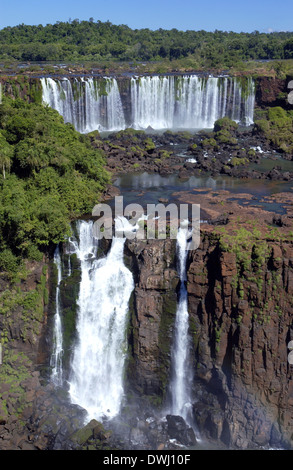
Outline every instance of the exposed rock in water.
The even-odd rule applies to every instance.
[[[171,438],[176,440],[184,445],[188,447],[196,445],[196,438],[193,429],[187,426],[184,420],[181,416],[176,416],[168,415],[166,416],[168,427],[168,432]]]

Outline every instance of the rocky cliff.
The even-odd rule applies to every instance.
[[[288,76],[287,78],[260,77],[257,79],[256,96],[256,105],[261,107],[270,106],[276,106],[289,107],[287,99],[289,91],[288,86],[289,81],[293,78]]]
[[[129,386],[139,394],[150,396],[156,403],[162,403],[167,391],[170,366],[170,348],[177,303],[177,295],[176,291],[179,281],[176,268],[175,249],[176,240],[167,239],[163,241],[151,240],[136,242],[127,240],[126,247],[129,262],[136,278],[136,284],[131,303],[131,313],[129,339],[132,348],[128,372]]]
[[[0,450],[39,450],[64,448],[66,438],[80,427],[84,416],[83,410],[73,406],[68,401],[66,391],[56,389],[53,384],[48,381],[48,372],[50,365],[51,331],[55,305],[54,270],[51,262],[47,259],[42,262],[34,262],[26,263],[18,278],[11,279],[1,274],[0,283],[0,326],[2,351],[0,365]]]
[[[196,428],[203,438],[233,448],[243,449],[264,446],[292,448],[293,404],[293,380],[292,369],[287,360],[287,344],[293,337],[292,319],[293,315],[292,289],[293,285],[293,244],[289,223],[283,227],[260,227],[247,219],[244,224],[207,225],[202,227],[201,243],[198,249],[188,253],[187,286],[189,297],[190,332],[193,348],[192,358],[194,372],[193,395],[193,415]],[[1,329],[6,331],[7,340],[4,359],[0,372],[2,377],[1,390],[0,448],[5,449],[76,449],[75,437],[84,440],[82,429],[84,416],[83,410],[70,404],[65,391],[55,389],[39,370],[48,364],[48,326],[50,322],[50,308],[44,307],[44,290],[48,279],[47,270],[34,264],[27,279],[21,281],[18,293],[30,291],[30,302],[22,302],[11,312],[9,325],[2,322]],[[128,336],[129,340],[129,358],[127,363],[126,392],[129,397],[133,394],[139,399],[140,406],[160,412],[168,401],[168,386],[170,377],[171,355],[177,300],[178,278],[176,262],[176,240],[127,241],[125,248],[125,261],[134,274],[135,288],[131,299]],[[119,445],[126,449],[132,439],[146,439],[150,432],[150,426],[144,422],[144,431],[133,425],[126,406],[122,412],[130,435]],[[95,422],[85,429],[87,438],[97,443],[95,449],[102,445],[115,447],[118,441],[103,431],[103,445],[94,435],[99,424]],[[34,310],[31,298],[33,292],[38,292],[35,302],[45,314],[27,321]],[[151,435],[156,447],[161,440],[161,433],[155,438]],[[9,304],[2,297],[2,309]],[[55,298],[52,290],[50,298]]]
[[[260,446],[269,446],[290,448],[293,422],[293,394],[292,369],[287,360],[287,344],[293,336],[292,320],[293,244],[288,238],[274,239],[271,234],[258,233],[255,228],[241,229],[232,234],[224,227],[210,231],[203,231],[201,244],[197,250],[189,252],[187,285],[189,297],[190,333],[193,343],[193,360],[195,373],[193,410],[196,426],[202,436],[222,442],[229,447],[245,449]],[[161,403],[165,401],[170,370],[170,351],[176,307],[175,289],[178,282],[176,271],[174,244],[169,240],[136,244],[128,242],[128,249],[135,262],[137,275],[135,292],[133,297],[131,326],[132,355],[129,367],[129,383],[137,392]]]
[[[204,237],[200,249],[191,253],[188,274],[189,307],[194,345],[194,359],[196,372],[195,396],[199,399],[194,405],[195,418],[200,431],[227,444],[241,448],[247,448],[254,445],[280,447],[290,447],[293,421],[292,408],[292,369],[287,360],[287,345],[292,336],[292,287],[293,247],[292,243],[260,240],[251,245],[248,240],[237,240],[237,246],[223,247],[220,242],[212,243],[208,237]]]

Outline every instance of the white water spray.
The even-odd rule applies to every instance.
[[[149,77],[131,78],[132,123],[134,127],[145,129],[149,126],[155,129],[165,128],[169,129],[176,128],[212,128],[216,120],[227,115],[238,122],[249,125],[253,122],[254,102],[254,88],[252,80],[249,80],[245,97],[240,82],[235,79],[223,77],[212,77],[204,78],[194,75],[177,77],[172,76],[164,77]]]
[[[77,253],[80,259],[82,272],[78,304],[79,308],[79,313],[77,325],[77,342],[73,357],[70,384],[70,394],[72,402],[79,405],[87,410],[89,419],[94,418],[113,417],[119,413],[123,397],[123,380],[124,364],[127,350],[126,331],[129,299],[134,286],[132,275],[123,263],[124,238],[113,238],[111,248],[106,258],[97,260],[95,250],[95,241],[93,237],[93,223],[81,221],[79,225],[79,249]]]
[[[51,379],[56,385],[61,386],[63,377],[62,357],[63,353],[63,342],[62,325],[60,311],[60,283],[62,279],[62,275],[61,260],[60,254],[59,247],[57,247],[54,254],[54,262],[56,266],[57,270],[57,280],[55,300],[56,309],[54,317],[53,340],[53,351],[51,357],[51,368],[52,366]]]
[[[63,117],[65,122],[69,122],[73,124],[76,130],[82,133],[88,133],[95,130],[108,131],[119,130],[125,128],[125,124],[124,117],[120,95],[116,79],[112,78],[105,78],[98,80],[91,78],[82,78],[71,81],[66,78],[61,80],[49,78],[41,78],[43,94],[43,102],[59,112]]]

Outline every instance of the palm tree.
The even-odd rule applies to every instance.
[[[11,146],[9,145],[4,136],[0,133],[0,166],[2,169],[3,178],[5,179],[6,175],[6,171],[9,171],[11,164],[11,159],[13,151]]]

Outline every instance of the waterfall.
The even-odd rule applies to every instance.
[[[42,98],[44,103],[55,109],[64,117],[64,121],[73,124],[76,130],[82,133],[88,133],[95,130],[108,131],[119,130],[125,128],[125,124],[124,117],[120,95],[116,79],[112,78],[106,78],[98,80],[91,78],[74,79],[73,82],[66,78],[61,79],[41,78],[41,81],[43,94]]]
[[[126,331],[129,299],[134,286],[132,274],[124,265],[123,257],[125,238],[113,238],[109,253],[105,258],[97,259],[96,252],[96,241],[93,236],[93,222],[80,221],[78,226],[79,242],[77,253],[81,263],[81,279],[78,303],[79,309],[77,324],[77,342],[73,356],[69,392],[71,397],[71,401],[86,409],[89,418],[101,419],[105,416],[113,417],[119,413],[123,395],[123,374],[127,348],[126,337]]]
[[[189,353],[190,349],[189,326],[188,301],[186,285],[186,264],[188,249],[188,239],[190,236],[189,229],[181,226],[178,231],[177,238],[178,271],[180,280],[180,288],[175,323],[175,328],[174,343],[172,353],[172,376],[170,385],[171,403],[171,414],[181,416],[188,422],[191,403],[190,402],[190,389],[192,378],[191,370],[188,367]]]
[[[169,128],[173,127],[173,120],[175,99],[174,86],[174,81],[173,77],[144,77],[137,79],[131,77],[131,93],[132,119],[133,127],[140,128],[146,128],[150,126],[157,129],[164,128]]]
[[[60,310],[60,283],[62,279],[61,259],[60,254],[59,247],[57,247],[54,254],[54,262],[56,266],[57,270],[57,280],[55,300],[56,309],[54,317],[53,342],[53,349],[51,357],[51,364],[52,369],[51,378],[53,382],[57,385],[62,385],[62,365],[63,343],[62,325],[61,321]]]
[[[224,77],[208,77],[207,79],[192,75],[177,77],[172,76],[166,77],[149,77],[131,78],[132,127],[143,128],[150,126],[155,129],[166,128],[212,128],[216,120],[227,115],[232,119],[247,125],[253,123],[254,95],[253,81],[249,79],[247,96],[243,94],[241,85],[237,79]]]
[[[79,132],[86,133],[96,130],[105,131],[113,131],[132,127],[138,129],[146,129],[149,125],[154,129],[193,129],[212,128],[216,120],[222,117],[227,116],[239,123],[249,125],[253,123],[255,92],[254,81],[250,78],[240,80],[229,77],[201,77],[194,75],[184,75],[180,76],[156,76],[130,77],[130,91],[120,91],[117,79],[113,78],[82,77],[78,79],[70,79],[41,78],[43,94],[43,102],[55,109],[64,117],[65,122],[71,122]]]
[[[249,126],[253,124],[254,120],[254,116],[255,96],[255,88],[254,81],[250,78],[248,78],[248,92],[247,97],[245,101],[245,113],[244,111],[245,119],[245,125]]]

